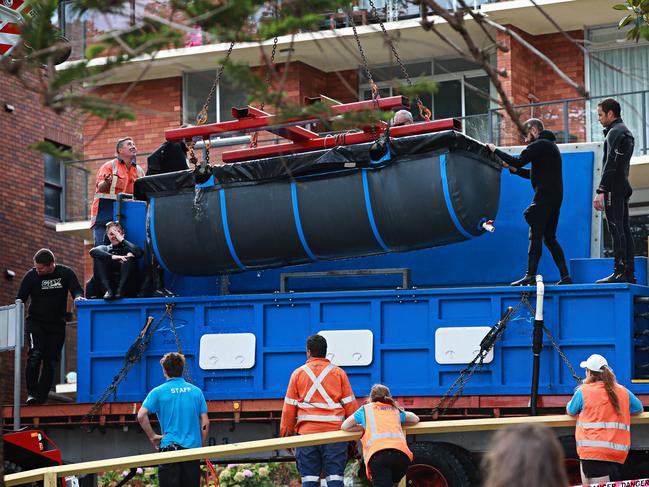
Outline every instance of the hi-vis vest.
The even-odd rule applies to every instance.
[[[407,444],[404,432],[401,426],[400,415],[400,411],[396,408],[390,405],[378,402],[372,402],[362,407],[365,415],[365,429],[361,441],[363,448],[363,456],[366,467],[367,476],[371,481],[371,473],[369,469],[369,462],[373,454],[381,450],[388,449],[394,449],[404,452],[412,462],[413,455]]]
[[[603,382],[582,385],[580,389],[583,396],[583,409],[580,413],[577,421],[575,435],[578,455],[581,460],[597,460],[624,463],[630,448],[630,401],[628,391],[623,386],[617,385],[616,390],[621,413],[617,414],[609,399]]]
[[[92,204],[91,211],[91,226],[94,226],[99,211],[100,199],[111,200],[116,200],[118,193],[133,193],[133,184],[135,179],[145,176],[144,172],[140,166],[134,166],[129,163],[123,163],[118,165],[118,159],[113,159],[110,163],[111,165],[112,179],[110,188],[107,194],[96,191]],[[120,176],[120,167],[124,167],[122,171],[127,173]],[[136,175],[131,174],[133,167],[135,167]]]
[[[326,358],[311,358],[308,362],[293,373],[287,390],[282,418],[281,431],[291,434],[294,427],[298,434],[306,434],[339,430],[346,416],[353,414],[355,407],[355,399],[348,378],[342,369],[330,363]]]

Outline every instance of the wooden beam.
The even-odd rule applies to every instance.
[[[160,453],[156,453],[80,463],[32,470],[4,476],[7,487],[43,480],[52,475],[61,476],[95,473],[101,471],[124,470],[136,467],[154,466],[163,463],[171,463],[209,458],[219,458],[235,456],[247,456],[261,452],[340,442],[360,440],[361,433],[336,432],[332,432],[289,437],[268,439]],[[551,416],[495,418],[423,422],[405,429],[407,435],[433,434],[437,433],[496,430],[508,426],[527,424],[539,424],[554,428],[574,426],[575,418],[565,415],[551,415]],[[632,424],[649,424],[649,412],[632,417]]]

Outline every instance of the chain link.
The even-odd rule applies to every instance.
[[[81,421],[82,423],[93,418],[102,408],[106,401],[108,401],[111,395],[115,398],[119,384],[125,380],[129,372],[140,359],[146,350],[154,334],[167,316],[171,317],[174,304],[170,303],[165,303],[165,312],[157,321],[152,328],[145,326],[127,352],[124,359],[124,364],[98,399],[84,416]]]
[[[551,342],[553,347],[557,352],[570,371],[572,376],[579,385],[583,381],[578,375],[576,371],[565,354],[561,349],[557,342],[547,327],[543,324],[543,331]],[[531,313],[534,315],[535,311],[532,307],[528,301],[527,305]]]
[[[465,386],[476,371],[482,368],[484,359],[494,345],[495,343],[487,350],[481,350],[467,366],[461,370],[459,376],[447,390],[432,410],[432,414],[439,412],[443,414],[454,404],[462,393]],[[557,342],[547,327],[543,324],[543,330],[557,352],[570,371],[573,377],[578,384],[582,382],[576,371],[565,354],[561,349]],[[530,293],[525,291],[521,296],[521,300],[510,314],[508,319],[497,323],[497,325],[505,324],[510,321],[519,309],[525,304],[533,316],[536,312],[529,301]]]
[[[378,88],[373,79],[372,73],[369,68],[368,62],[358,34],[352,12],[348,12],[347,15],[350,21],[359,52],[361,56],[364,71],[370,85],[372,96],[372,100],[376,110],[379,110],[378,100],[379,96]],[[379,138],[376,129],[375,124],[371,123],[370,127],[373,135],[374,141],[378,142]]]
[[[271,71],[273,68],[276,52],[278,41],[278,37],[275,37],[273,43],[270,61],[266,70],[265,85],[270,88],[271,75]],[[256,131],[251,135],[250,148],[256,148],[258,145],[258,138],[260,132]],[[264,110],[265,103],[262,99],[260,106],[260,110]]]
[[[168,318],[170,322],[170,328],[173,334],[178,353],[183,354],[180,340],[175,323],[173,313],[174,303],[166,303],[164,313],[150,329],[149,324],[149,320],[140,334],[129,348],[125,356],[124,364],[98,399],[84,416],[81,421],[83,424],[86,420],[90,420],[99,413],[106,401],[108,401],[111,395],[115,397],[117,393],[117,388],[126,378],[129,372],[135,364],[139,362],[141,358],[146,351],[153,336],[165,319]],[[184,376],[187,381],[191,383],[192,379],[187,365],[184,370]]]
[[[174,339],[176,343],[178,353],[184,355],[182,349],[180,339],[175,325],[175,321],[173,315],[169,313],[170,327],[174,336]],[[192,378],[190,373],[189,368],[186,363],[183,373],[186,381],[192,383]]]
[[[380,26],[386,41],[399,65],[409,87],[413,85],[406,68],[397,51],[391,38],[378,14],[377,10],[374,4],[373,0],[369,0],[372,14]],[[420,115],[424,120],[429,121],[432,115],[432,113],[423,103],[418,95],[416,95],[416,101]]]
[[[226,54],[224,63],[220,65],[217,69],[215,79],[205,102],[201,110],[197,115],[196,120],[196,124],[199,126],[203,125],[207,122],[208,118],[208,111],[211,101],[214,96],[221,77],[224,70],[225,61],[227,62],[232,52],[235,43],[236,42],[232,41]]]
[[[457,400],[462,393],[465,386],[476,371],[481,369],[484,364],[484,360],[495,344],[500,335],[499,333],[489,348],[485,350],[481,350],[467,366],[461,370],[459,376],[451,385],[440,399],[437,404],[432,410],[433,415],[441,410],[440,414],[444,414]],[[508,316],[506,320],[499,321],[492,329],[497,326],[506,325],[512,318],[524,303],[527,300],[524,292],[521,300]]]

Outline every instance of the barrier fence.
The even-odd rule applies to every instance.
[[[102,471],[118,470],[195,460],[225,458],[278,450],[356,440],[360,439],[361,433],[338,432],[333,432],[260,440],[184,450],[140,455],[36,469],[5,476],[5,483],[7,487],[42,481],[45,487],[56,487],[58,477],[96,473]],[[405,429],[406,435],[413,435],[477,431],[492,431],[508,426],[535,423],[554,428],[575,426],[575,419],[566,415],[549,415],[547,416],[475,419],[449,420],[423,422]],[[632,417],[633,424],[649,424],[649,412]],[[645,485],[649,484],[612,483],[610,487],[623,485],[628,486]]]

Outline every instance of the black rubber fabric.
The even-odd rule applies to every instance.
[[[379,165],[371,165],[368,159],[367,144],[228,165],[213,167],[213,183],[195,188],[192,172],[178,172],[143,178],[137,181],[139,194],[154,199],[152,239],[161,261],[172,272],[182,275],[206,276],[248,269],[259,269],[299,264],[320,259],[330,260],[364,256],[391,251],[407,251],[458,242],[484,233],[479,222],[496,217],[500,193],[500,167],[479,143],[458,133],[448,132],[398,138],[391,141],[393,158]]]

